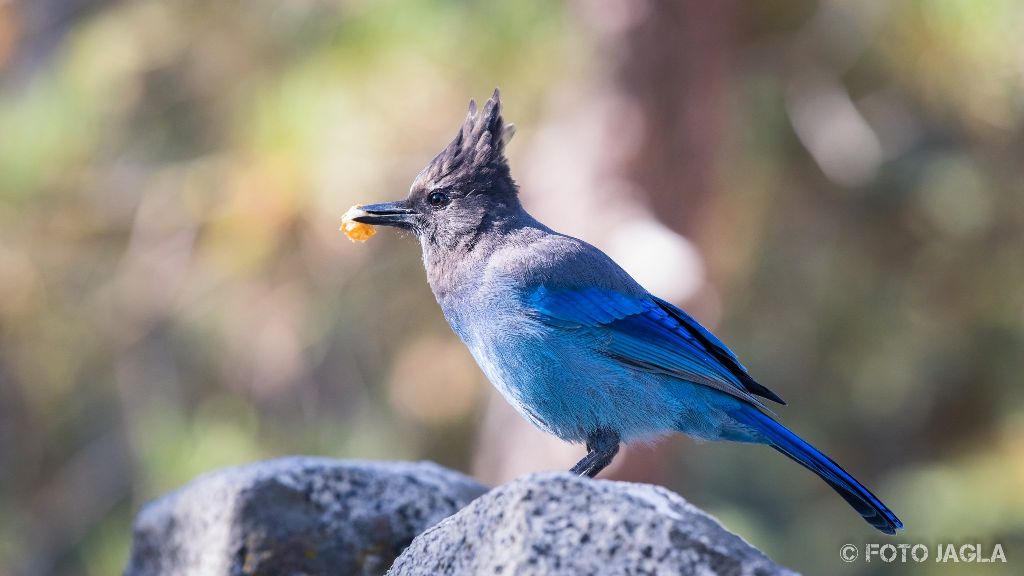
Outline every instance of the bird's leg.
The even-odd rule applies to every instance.
[[[619,449],[620,439],[618,433],[610,430],[599,429],[591,434],[587,440],[586,446],[589,453],[577,463],[570,471],[575,474],[592,478],[611,463]]]

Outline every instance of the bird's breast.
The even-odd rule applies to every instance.
[[[514,299],[492,298],[482,301],[471,299],[460,302],[441,302],[442,309],[453,330],[466,345],[484,374],[509,403],[536,425],[564,437],[550,426],[545,407],[558,392],[552,388],[557,384],[557,372],[565,358],[561,346],[557,345],[553,334],[526,310],[520,308]]]

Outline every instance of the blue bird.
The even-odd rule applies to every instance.
[[[593,477],[612,461],[621,443],[650,440],[676,431],[701,439],[767,444],[820,476],[874,527],[890,535],[904,526],[894,513],[839,465],[772,418],[762,399],[785,404],[779,396],[753,379],[733,351],[680,308],[647,292],[607,255],[584,241],[553,231],[524,211],[503,150],[515,127],[503,122],[497,89],[480,112],[473,101],[457,137],[418,174],[405,200],[361,207],[353,219],[361,223],[396,227],[415,234],[420,243],[429,284],[448,321],[497,390],[526,418],[541,429],[569,442],[585,444],[589,453],[572,468],[573,473]]]

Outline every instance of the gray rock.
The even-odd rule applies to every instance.
[[[269,574],[305,574],[314,575],[382,574],[417,534],[466,505],[487,489],[465,476],[430,463],[393,463],[331,460],[319,458],[288,457],[215,472],[145,506],[136,519],[131,556],[125,572],[126,576],[215,576]]]
[[[474,574],[529,575],[641,574],[646,575],[712,574],[731,575],[789,575],[794,573],[777,565],[737,536],[728,532],[712,518],[667,489],[648,485],[582,479],[568,474],[543,474],[524,477],[488,493],[454,515],[418,536],[396,561],[389,576]]]

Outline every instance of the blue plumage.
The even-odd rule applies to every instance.
[[[784,403],[780,397],[754,380],[729,348],[681,309],[648,293],[603,252],[578,239],[557,233],[532,218],[522,207],[503,154],[510,132],[501,120],[497,91],[479,115],[474,105],[456,139],[415,179],[408,199],[365,207],[356,221],[399,227],[413,232],[420,241],[429,283],[452,329],[463,340],[490,381],[521,414],[542,429],[568,441],[585,443],[589,452],[572,470],[592,477],[612,461],[622,442],[644,440],[679,431],[697,438],[768,444],[819,475],[876,528],[890,534],[903,527],[898,518],[862,485],[830,459],[775,421],[761,399]]]
[[[590,287],[577,290],[551,291],[541,285],[530,295],[529,304],[535,311],[554,325],[599,331],[609,340],[604,352],[610,357],[643,369],[658,371],[689,381],[702,383],[755,404],[761,404],[751,393],[781,402],[781,398],[754,381],[729,348],[679,308],[648,294],[635,298],[615,291]]]
[[[737,419],[760,431],[770,446],[817,474],[849,503],[866,521],[879,530],[888,534],[895,534],[897,529],[903,529],[903,524],[896,515],[865,487],[831,459],[779,423],[764,414],[753,409],[742,409],[733,414]]]

